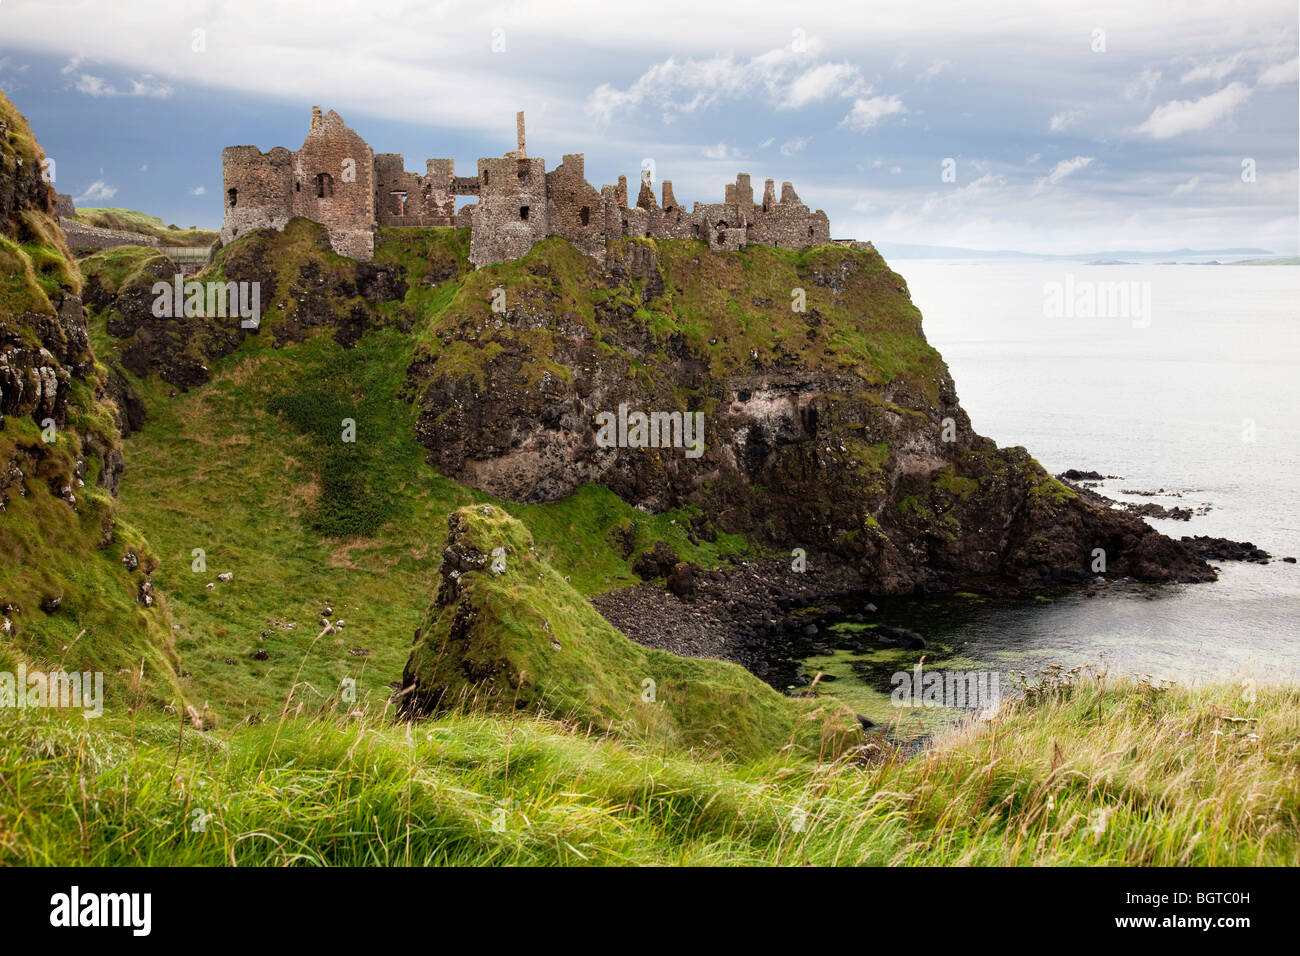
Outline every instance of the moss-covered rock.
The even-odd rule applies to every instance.
[[[1207,580],[1214,573],[1190,552],[1140,522],[1080,502],[1021,449],[1000,449],[973,430],[942,358],[927,343],[905,283],[870,246],[788,250],[759,246],[722,254],[692,240],[624,240],[610,243],[606,268],[554,237],[537,244],[525,257],[469,273],[442,307],[419,317],[421,340],[408,374],[409,392],[421,411],[415,430],[432,463],[460,482],[509,500],[531,502],[561,499],[583,483],[600,483],[642,510],[695,506],[721,530],[764,539],[781,550],[813,549],[859,567],[863,586],[886,594],[943,588],[986,575],[1016,586],[1091,578],[1094,549],[1107,549],[1108,571],[1153,580]],[[602,415],[633,412],[701,413],[704,443],[696,457],[681,447],[611,447],[599,440]]]
[[[784,697],[738,666],[727,662],[681,658],[634,644],[614,628],[537,553],[529,530],[501,509],[482,504],[452,512],[437,594],[425,617],[404,674],[402,706],[407,715],[420,716],[463,707],[502,712],[526,711],[569,720],[606,732],[676,749],[695,749],[735,758],[772,754],[791,746],[820,759],[836,756],[862,739],[854,714],[840,707]]]

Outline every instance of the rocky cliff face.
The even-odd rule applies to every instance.
[[[850,568],[862,587],[882,593],[909,593],[980,581],[1011,590],[1088,579],[1100,573],[1157,581],[1209,580],[1214,572],[1190,551],[1131,517],[1084,500],[1050,476],[1021,448],[1000,449],[973,429],[942,358],[927,343],[905,283],[868,243],[793,251],[752,245],[739,252],[714,252],[694,240],[618,241],[602,265],[559,238],[541,241],[522,259],[471,271],[460,231],[386,230],[373,263],[356,263],[329,252],[322,226],[296,219],[281,233],[255,231],[229,245],[200,279],[260,283],[264,334],[277,343],[300,340],[319,327],[347,346],[370,328],[395,324],[415,342],[404,394],[420,409],[415,433],[432,463],[454,480],[511,501],[534,503],[564,498],[586,483],[599,483],[645,511],[691,508],[693,534],[740,533],[782,550]],[[237,348],[243,334],[230,319],[189,320],[160,331],[149,315],[146,291],[158,269],[142,267],[111,296],[93,272],[89,292],[123,346],[122,363],[138,375],[154,372],[181,388],[206,380],[206,363]],[[666,432],[638,448],[637,414]]]
[[[456,480],[510,500],[532,502],[565,497],[586,481],[604,484],[632,503],[652,511],[689,504],[699,508],[698,533],[737,532],[758,536],[780,549],[852,564],[866,587],[886,594],[940,588],[977,578],[996,578],[1015,586],[1086,579],[1103,570],[1151,581],[1209,580],[1214,572],[1188,551],[1133,517],[1095,507],[1052,478],[1021,448],[1000,449],[972,429],[943,361],[926,342],[904,282],[872,248],[826,248],[798,253],[752,247],[740,253],[715,253],[688,241],[613,243],[607,270],[548,240],[519,262],[481,271],[470,277],[409,370],[410,391],[422,410],[416,432],[433,462]],[[631,412],[702,412],[705,444],[698,458],[679,447],[602,447],[601,422]]]
[[[37,466],[71,446],[47,442],[54,448],[22,447],[25,472],[44,471],[56,479],[51,489],[67,499],[87,475],[87,456],[99,459],[97,483],[115,494],[123,462],[115,431],[93,422],[101,392],[96,374],[80,295],[80,277],[72,265],[55,217],[55,191],[42,177],[43,154],[20,115],[0,93],[0,313],[0,415],[30,419],[48,434],[56,435],[69,425],[70,402],[78,424],[70,433],[77,452],[70,474],[58,465],[43,470]],[[6,472],[23,468],[15,457]],[[72,400],[80,389],[79,402]]]

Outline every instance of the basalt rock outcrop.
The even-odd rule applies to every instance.
[[[44,153],[11,103],[0,93],[0,125],[6,130],[0,140],[0,428],[8,417],[28,421],[40,428],[40,442],[17,441],[4,474],[41,475],[56,495],[71,501],[88,476],[88,458],[96,459],[96,483],[115,494],[123,465],[117,434],[95,413],[109,409],[100,404],[105,395],[95,368],[80,291],[80,280],[55,220],[56,196],[44,173]],[[7,479],[0,498],[0,507],[17,485]],[[64,445],[57,441],[61,432],[70,440]],[[77,421],[69,428],[70,413]]]
[[[204,315],[177,314],[174,302],[165,318],[154,315],[162,284],[174,285],[179,269],[165,255],[142,249],[123,276],[110,254],[91,257],[84,262],[87,304],[105,317],[106,329],[118,348],[112,360],[139,378],[154,374],[182,391],[209,381],[211,363],[235,351],[248,335],[259,334],[264,319],[275,344],[303,340],[316,328],[329,327],[335,340],[350,346],[369,329],[385,322],[374,307],[380,303],[402,300],[408,287],[401,267],[333,257],[325,228],[304,219],[294,219],[279,234],[267,228],[249,233],[240,242],[217,252],[215,266],[183,281],[197,283],[204,289]],[[220,285],[224,291],[209,315],[207,286]],[[241,315],[236,303],[247,303],[249,315]]]
[[[546,240],[521,260],[473,273],[435,324],[408,372],[408,392],[421,411],[416,431],[432,462],[454,479],[506,499],[532,503],[565,497],[586,481],[603,484],[634,505],[652,511],[684,506],[698,509],[710,529],[749,534],[783,550],[803,549],[815,560],[848,562],[866,588],[889,594],[947,588],[972,579],[998,579],[1014,588],[1085,580],[1101,574],[1158,582],[1211,580],[1215,573],[1191,549],[1154,531],[1137,517],[1097,507],[1046,473],[1024,448],[1000,448],[973,430],[943,360],[926,342],[904,280],[867,244],[793,251],[754,247],[718,253],[690,240],[612,242],[604,267],[558,240]],[[698,457],[666,438],[655,447],[639,447],[630,428],[610,448],[601,424],[636,413],[703,413],[704,441]]]
[[[631,642],[604,618],[544,560],[524,525],[495,506],[465,506],[451,514],[435,595],[416,635],[397,699],[400,713],[412,719],[464,707],[509,713],[543,713],[603,732],[739,757],[771,755],[791,747],[827,760],[861,742],[861,731],[851,712],[837,703],[785,698],[734,663],[681,657]]]

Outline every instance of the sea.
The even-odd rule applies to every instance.
[[[976,260],[896,259],[889,264],[906,279],[928,339],[945,358],[975,429],[1004,446],[1024,446],[1053,474],[1072,468],[1112,476],[1096,490],[1116,499],[1194,509],[1190,521],[1147,519],[1169,536],[1204,534],[1251,542],[1279,558],[1300,554],[1300,266],[1208,264],[1094,264],[1056,260]],[[1055,664],[1193,685],[1204,681],[1295,682],[1300,679],[1300,565],[1277,561],[1265,565],[1213,562],[1222,569],[1217,583],[1117,589],[1100,597],[1068,592],[1015,601],[944,599],[893,603],[882,610],[893,623],[914,626],[930,641],[951,648],[967,668],[1030,672]]]

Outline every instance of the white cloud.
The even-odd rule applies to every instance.
[[[1173,195],[1179,195],[1189,193],[1195,190],[1199,184],[1200,180],[1198,176],[1194,176],[1188,181],[1178,185],[1173,189]]]
[[[150,170],[148,164],[142,164],[139,169],[139,173],[146,173]]]
[[[758,148],[762,149],[766,149],[771,147],[775,142],[775,137],[770,137],[759,143]]]
[[[851,96],[871,91],[869,87],[865,84],[857,68],[846,64],[833,64],[827,63],[807,70],[794,79],[789,85],[780,104],[781,108],[797,108],[835,96]]]
[[[660,109],[666,123],[679,114],[693,113],[721,103],[747,97],[761,97],[776,109],[796,109],[833,97],[848,97],[870,92],[857,67],[844,63],[807,64],[817,56],[822,44],[814,38],[807,39],[805,52],[796,52],[788,47],[777,48],[741,61],[731,54],[703,58],[671,57],[651,66],[624,89],[604,82],[588,95],[583,112],[598,122],[609,122],[617,114],[649,105]]]
[[[1004,178],[990,173],[986,173],[966,185],[953,188],[942,194],[929,196],[922,204],[921,211],[924,216],[946,205],[962,204],[975,200],[984,201],[1001,190],[1005,183]]]
[[[1227,57],[1210,60],[1189,70],[1182,75],[1180,82],[1185,84],[1205,80],[1211,80],[1217,83],[1236,70],[1244,58],[1240,52]]]
[[[1162,76],[1161,71],[1144,70],[1133,80],[1126,84],[1123,95],[1126,100],[1145,102],[1149,99]]]
[[[1157,107],[1146,120],[1136,128],[1137,132],[1144,133],[1156,139],[1166,139],[1186,132],[1205,129],[1229,115],[1252,94],[1252,90],[1241,82],[1234,82],[1216,92],[1195,100],[1175,100]]]
[[[74,197],[74,202],[79,205],[84,203],[100,201],[110,199],[117,193],[118,189],[102,180],[98,180],[90,184],[80,196]]]
[[[1076,124],[1083,111],[1076,109],[1070,109],[1052,116],[1049,122],[1049,130],[1052,132],[1062,132],[1070,126]]]
[[[1039,193],[1048,186],[1058,184],[1074,173],[1092,164],[1095,159],[1092,157],[1077,156],[1071,159],[1058,162],[1048,175],[1035,181],[1034,192]]]
[[[146,75],[139,79],[130,80],[130,91],[125,95],[164,98],[171,96],[172,88],[164,83],[156,82],[152,76]]]
[[[840,126],[859,131],[865,131],[873,127],[882,119],[888,116],[906,112],[900,98],[892,95],[856,99],[851,110],[841,122]]]
[[[724,142],[720,142],[715,146],[707,146],[703,148],[702,153],[707,159],[714,160],[725,160],[741,158],[742,154],[739,150],[728,146]]]
[[[1300,72],[1300,58],[1294,57],[1289,61],[1273,64],[1262,71],[1258,78],[1258,85],[1262,87],[1270,87],[1296,83]]]
[[[190,190],[190,196],[202,196],[206,194],[206,188],[201,185]]]
[[[76,82],[75,87],[78,91],[94,97],[115,95],[116,91],[101,78],[87,74],[80,74]]]
[[[1026,158],[1026,164],[1031,165],[1037,163],[1041,158],[1041,153],[1036,152]]]
[[[946,67],[950,65],[950,61],[946,60],[936,60],[930,67],[918,74],[917,79],[920,82],[925,82],[933,79],[939,75]]]
[[[101,77],[81,72],[77,78],[75,85],[77,91],[93,97],[138,96],[165,98],[171,96],[172,88],[166,84],[155,82],[151,76],[146,75],[140,79],[130,80],[130,89],[121,91]],[[62,72],[67,72],[66,66]]]
[[[811,137],[797,137],[783,143],[780,148],[780,153],[784,156],[791,156],[805,149],[811,141]]]

